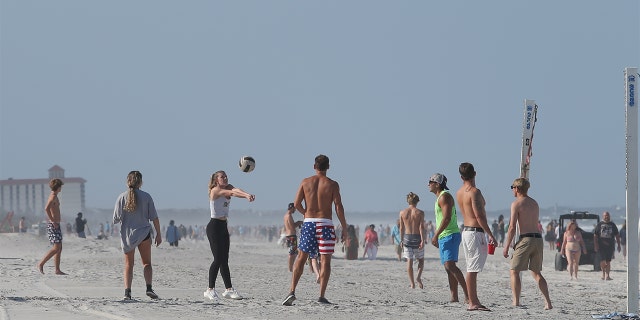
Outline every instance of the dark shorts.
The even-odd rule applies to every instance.
[[[298,251],[297,245],[298,246],[297,236],[295,235],[289,235],[291,236],[286,236],[286,244],[288,248],[288,251],[289,255],[297,255]]]
[[[50,242],[53,243],[61,243],[62,241],[62,234],[60,226],[53,223],[48,223],[47,226],[47,234]]]
[[[599,246],[599,250],[598,252],[600,255],[600,261],[611,261],[613,257],[615,249],[615,247],[605,246]]]

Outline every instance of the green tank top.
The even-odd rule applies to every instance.
[[[448,225],[438,237],[440,239],[449,235],[460,232],[457,222],[457,217],[456,210],[454,202],[452,209],[451,219]],[[443,218],[442,208],[439,205],[438,201],[441,196],[445,193],[449,193],[449,190],[443,190],[438,196],[435,203],[435,209],[436,229],[439,227]]]

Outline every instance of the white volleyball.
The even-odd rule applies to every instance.
[[[240,170],[246,173],[253,171],[255,167],[255,161],[253,157],[249,156],[242,156],[239,161],[239,166]]]

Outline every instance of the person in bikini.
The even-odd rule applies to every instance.
[[[295,258],[298,253],[297,245],[298,245],[296,229],[302,225],[302,221],[294,221],[292,214],[296,211],[293,203],[289,203],[287,212],[284,216],[284,228],[286,240],[286,245],[288,249],[289,258],[288,259],[288,267],[290,272],[294,271],[293,270],[293,266]]]
[[[581,253],[585,254],[587,253],[585,244],[582,236],[582,232],[578,228],[576,221],[571,221],[567,226],[564,233],[562,246],[560,252],[566,256],[567,262],[567,269],[569,272],[572,280],[578,278],[579,260],[580,262]]]
[[[319,155],[315,158],[314,169],[316,174],[306,178],[301,182],[294,202],[295,208],[305,216],[301,231],[298,255],[294,265],[289,293],[281,305],[291,306],[296,299],[295,290],[304,269],[304,265],[310,254],[321,254],[320,287],[320,295],[318,302],[324,304],[331,303],[324,297],[331,271],[331,260],[336,240],[335,230],[332,219],[332,203],[335,207],[336,214],[341,224],[342,230],[348,230],[341,198],[339,183],[327,177],[327,171],[329,167],[329,158],[324,155]],[[345,240],[346,232],[342,232],[342,241]]]
[[[409,278],[411,288],[415,288],[415,282],[417,282],[420,289],[423,289],[423,284],[421,278],[424,266],[424,241],[423,236],[425,233],[424,227],[425,223],[424,212],[416,207],[420,200],[418,195],[411,192],[406,196],[409,207],[400,212],[400,238],[402,239],[403,257],[407,259],[407,271]],[[418,262],[418,272],[414,283],[413,272],[413,262],[415,258]]]
[[[49,240],[53,246],[45,255],[38,264],[37,267],[40,273],[44,274],[44,266],[49,259],[54,258],[55,272],[56,275],[66,275],[66,273],[62,272],[60,268],[60,263],[62,247],[62,233],[60,225],[61,220],[60,205],[58,194],[61,190],[64,183],[58,178],[50,180],[49,184],[51,191],[45,209],[49,221],[47,225],[47,234]]]

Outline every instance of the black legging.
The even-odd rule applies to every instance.
[[[218,272],[219,270],[226,288],[232,288],[231,278],[228,261],[229,259],[230,237],[227,227],[227,221],[212,218],[208,224],[206,230],[211,249],[214,259],[209,270],[209,288],[215,288],[215,284]]]

